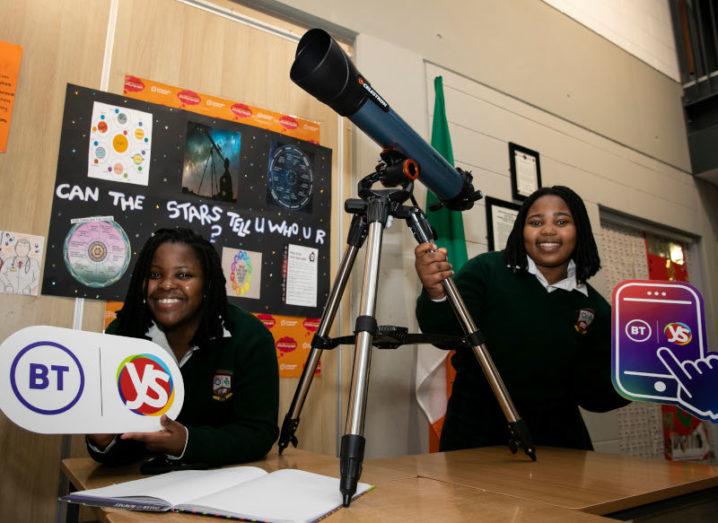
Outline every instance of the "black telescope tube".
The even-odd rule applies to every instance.
[[[407,124],[372,87],[358,71],[347,55],[330,35],[321,29],[310,29],[301,39],[298,45],[294,62],[290,71],[290,79],[320,101],[328,105],[341,115],[347,117],[374,141],[383,148],[397,151],[418,164],[419,180],[435,193],[444,205],[453,210],[465,210],[472,207],[474,201],[480,197],[480,193],[474,191],[470,176],[462,173],[451,165]]]
[[[328,105],[342,116],[349,117],[356,113],[367,100],[368,95],[358,82],[359,74],[354,65],[335,40],[326,32],[320,29],[310,29],[301,39],[298,45],[294,62],[290,70],[290,78],[303,89],[320,101]]]

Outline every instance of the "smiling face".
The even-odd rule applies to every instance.
[[[566,277],[568,265],[576,245],[576,228],[570,209],[563,199],[555,195],[546,195],[537,199],[529,209],[523,231],[524,245],[526,251],[536,265],[538,269],[550,283],[554,283]]]
[[[147,303],[156,323],[166,332],[180,328],[187,328],[196,330],[201,318],[203,299],[204,277],[201,263],[193,248],[186,244],[167,242],[160,245],[155,251],[147,278]]]

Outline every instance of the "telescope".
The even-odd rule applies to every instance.
[[[340,445],[340,489],[344,506],[349,506],[361,475],[365,444],[364,423],[372,348],[393,349],[406,344],[428,343],[472,350],[508,422],[508,445],[514,454],[520,447],[534,461],[536,457],[528,428],[519,415],[485,345],[483,336],[474,322],[452,278],[443,279],[442,286],[464,332],[464,337],[421,334],[409,334],[405,327],[378,325],[375,315],[383,231],[390,218],[404,220],[419,243],[432,242],[435,238],[432,227],[413,196],[414,181],[418,179],[437,195],[441,206],[458,211],[470,209],[482,194],[473,188],[471,174],[452,166],[416,133],[369,84],[330,35],[321,29],[311,29],[301,38],[290,73],[291,79],[310,94],[350,120],[383,148],[379,165],[358,183],[358,198],[345,200],[345,211],[353,215],[347,239],[347,245],[320,321],[319,327],[312,340],[312,347],[282,426],[278,444],[280,454],[290,443],[297,447],[296,432],[304,402],[323,351],[333,349],[342,344],[354,344],[354,357],[345,429]],[[355,322],[354,335],[333,338],[328,335],[359,250],[365,243],[367,248],[359,310]],[[381,182],[385,189],[373,189],[375,182]]]
[[[394,178],[383,185],[398,185],[403,181],[412,181],[417,178],[435,193],[442,205],[452,210],[463,211],[473,207],[474,202],[482,197],[481,192],[473,189],[471,174],[452,166],[407,124],[389,105],[360,73],[338,44],[326,31],[316,28],[308,31],[301,39],[297,48],[295,60],[290,71],[290,78],[304,90],[333,109],[339,114],[348,118],[386,151],[391,151],[403,157],[403,172],[405,180]]]

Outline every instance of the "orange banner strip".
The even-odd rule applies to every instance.
[[[181,109],[210,117],[223,119],[257,127],[318,144],[320,140],[320,127],[319,123],[289,115],[280,113],[246,104],[200,93],[187,89],[176,87],[131,75],[125,75],[123,94],[127,97]]]

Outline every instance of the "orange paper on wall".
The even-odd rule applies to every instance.
[[[321,319],[256,313],[256,317],[261,320],[270,331],[275,341],[275,346],[278,360],[280,377],[287,378],[300,377],[311,348],[311,341],[320,324]],[[320,375],[320,364],[316,370],[315,375]]]
[[[18,45],[3,41],[0,41],[0,152],[6,152],[8,138],[16,90],[22,52],[22,47]]]

